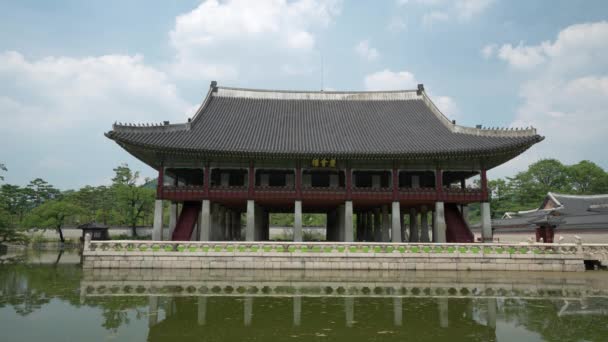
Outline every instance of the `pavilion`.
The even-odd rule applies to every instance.
[[[504,129],[460,126],[443,115],[430,99],[421,84],[416,90],[367,92],[283,91],[220,87],[212,81],[207,96],[193,117],[184,123],[171,124],[167,121],[152,125],[115,124],[106,135],[134,156],[158,171],[153,240],[162,240],[163,201],[171,201],[169,227],[171,239],[207,241],[234,240],[259,241],[268,239],[270,213],[289,212],[294,214],[294,241],[302,241],[302,212],[327,214],[327,241],[426,242],[474,242],[467,221],[467,204],[481,202],[483,240],[492,240],[486,171],[515,157],[544,138],[533,129]],[[241,225],[241,215],[245,215],[244,234]],[[471,185],[472,178],[480,181]]]

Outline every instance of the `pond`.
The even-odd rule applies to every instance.
[[[0,268],[0,329],[3,341],[240,341],[535,341],[608,341],[608,272],[563,273],[447,272],[375,272],[185,270],[81,270],[78,254],[47,252],[4,257]]]

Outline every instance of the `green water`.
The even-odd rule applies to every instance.
[[[407,272],[347,272],[158,270],[91,270],[84,272],[77,263],[78,255],[66,253],[58,259],[55,252],[14,259],[0,265],[0,341],[265,341],[520,341],[608,341],[608,272],[587,272],[583,274],[541,273]]]

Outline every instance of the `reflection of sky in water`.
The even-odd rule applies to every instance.
[[[151,270],[83,272],[68,253],[54,266],[58,256],[52,254],[32,257],[35,265],[16,264],[0,266],[0,329],[3,341],[43,340],[48,341],[200,341],[291,341],[295,340],[358,341],[571,341],[578,340],[603,341],[608,334],[608,273],[590,272],[577,274],[448,272],[404,273],[368,272],[290,272],[198,271],[186,272]],[[239,287],[246,293],[237,293]],[[258,290],[248,292],[253,286]]]

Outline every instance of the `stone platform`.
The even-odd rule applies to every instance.
[[[585,271],[585,260],[601,260],[605,258],[608,246],[604,245],[568,244],[501,244],[411,243],[397,244],[393,243],[289,242],[203,242],[155,241],[86,241],[83,252],[83,265],[84,269],[99,268],[119,269],[140,268],[165,269],[266,269],[343,270],[445,270],[484,271]]]

